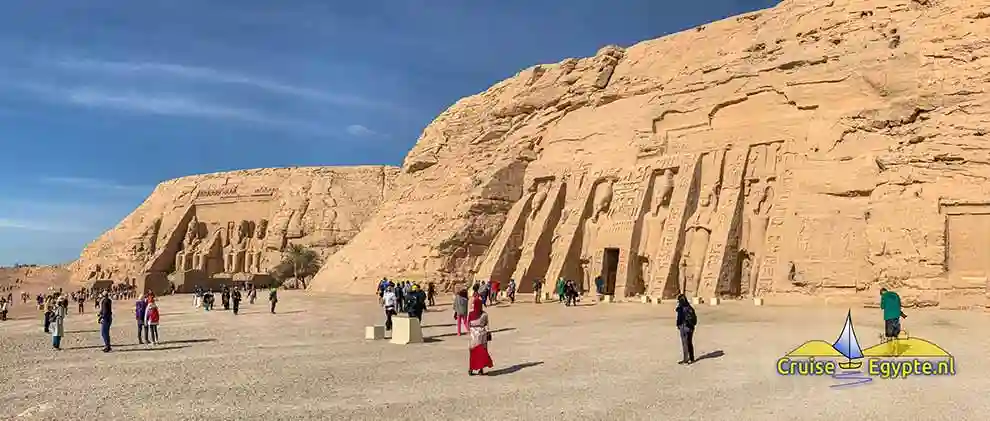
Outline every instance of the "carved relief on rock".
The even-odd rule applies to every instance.
[[[665,226],[670,210],[670,202],[674,188],[674,169],[668,168],[658,172],[652,176],[651,196],[649,200],[649,207],[643,218],[642,231],[639,247],[639,254],[646,258],[653,256],[660,244],[660,240],[663,235]]]
[[[742,221],[742,232],[740,245],[741,269],[740,274],[743,290],[751,295],[756,293],[757,280],[759,276],[761,263],[764,257],[767,229],[773,205],[774,193],[772,181],[767,181],[759,185],[753,182],[747,182],[746,202],[744,206],[744,217]]]
[[[286,234],[286,238],[290,239],[303,238],[306,234],[303,223],[303,219],[309,207],[310,203],[309,198],[302,198],[298,203],[297,207],[293,211],[288,220]]]
[[[156,252],[159,233],[162,221],[160,217],[154,219],[141,233],[141,234],[132,240],[131,251],[136,254],[141,255],[152,255]]]
[[[582,244],[582,252],[581,256],[582,260],[588,260],[593,252],[598,235],[602,225],[606,223],[605,217],[610,209],[613,193],[613,185],[616,180],[610,177],[598,182],[593,189],[593,199],[591,213],[590,217],[584,221]]]
[[[175,259],[175,271],[180,272],[193,269],[194,265],[194,259],[200,244],[202,240],[200,232],[200,224],[197,217],[193,215],[187,225],[185,235],[181,244],[181,248],[177,253]]]
[[[251,228],[250,222],[243,220],[237,224],[237,229],[226,250],[224,250],[224,263],[223,267],[225,273],[239,273],[244,272],[245,265],[244,264],[249,243]]]
[[[712,217],[715,213],[717,193],[709,188],[702,191],[697,208],[686,223],[685,230],[685,243],[680,266],[686,272],[682,274],[682,291],[686,293],[697,293],[707,254],[708,247],[712,231]]]
[[[263,258],[265,246],[265,236],[268,224],[267,219],[260,219],[254,226],[253,232],[249,240],[246,255],[246,262],[244,272],[259,274],[266,273],[263,269]]]

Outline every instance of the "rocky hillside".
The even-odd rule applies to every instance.
[[[358,167],[307,167],[245,170],[183,177],[161,183],[143,203],[115,227],[88,245],[77,260],[69,266],[74,281],[85,282],[100,279],[143,282],[148,273],[164,276],[186,271],[195,271],[207,277],[220,273],[264,274],[281,259],[281,252],[290,244],[301,244],[314,248],[326,258],[349,241],[377,210],[398,172],[398,168],[382,166]]]
[[[423,278],[449,283],[474,277],[512,208],[537,178],[549,175],[572,179],[634,167],[650,155],[703,154],[762,142],[781,142],[777,213],[771,223],[773,263],[764,275],[773,282],[761,287],[779,294],[853,295],[878,283],[911,290],[906,299],[941,304],[985,300],[985,287],[970,275],[990,269],[965,249],[987,249],[965,235],[950,245],[946,225],[974,226],[985,239],[987,223],[977,215],[947,222],[947,214],[980,214],[963,209],[990,202],[987,132],[990,128],[990,102],[988,70],[990,46],[990,0],[785,0],[775,8],[738,16],[625,48],[605,47],[593,57],[531,67],[481,93],[458,101],[430,124],[406,158],[391,194],[359,234],[330,258],[311,288],[324,291],[370,293],[381,276]]]

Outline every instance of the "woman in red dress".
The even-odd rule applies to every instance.
[[[476,299],[471,313],[469,316],[470,336],[469,361],[469,375],[473,375],[477,374],[484,375],[484,368],[489,368],[493,367],[493,361],[488,351],[487,345],[490,339],[488,314],[483,310],[479,299]]]

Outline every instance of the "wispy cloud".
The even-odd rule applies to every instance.
[[[22,220],[0,217],[0,229],[6,229],[32,231],[57,232],[65,233],[78,232],[86,232],[85,228],[55,223],[48,221],[44,221]]]
[[[311,88],[292,85],[268,79],[224,71],[211,68],[168,63],[152,62],[111,61],[67,58],[56,61],[57,65],[67,69],[93,71],[121,74],[135,74],[139,73],[152,74],[216,83],[241,85],[281,95],[289,96],[341,106],[376,109],[397,112],[408,112],[405,108],[391,103],[353,95],[334,93]]]
[[[136,185],[125,185],[112,181],[81,177],[41,177],[40,182],[47,184],[62,185],[91,190],[130,192],[144,192],[151,191],[152,187]]]
[[[110,90],[94,87],[80,87],[64,88],[47,85],[20,83],[14,87],[34,93],[46,100],[80,107],[110,109],[125,112],[180,117],[190,117],[232,121],[272,127],[321,136],[332,136],[333,129],[304,120],[298,120],[271,116],[257,110],[232,106],[213,102],[192,96],[180,94],[165,94],[140,92],[129,90]]]
[[[353,136],[358,137],[368,138],[377,137],[382,137],[384,135],[367,127],[362,125],[355,124],[347,127],[346,129],[347,133]]]

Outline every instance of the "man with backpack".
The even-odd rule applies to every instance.
[[[676,325],[679,331],[682,344],[683,358],[678,364],[691,364],[695,362],[693,339],[694,330],[697,324],[697,317],[694,309],[682,293],[677,298],[678,303],[675,310],[676,314]]]

